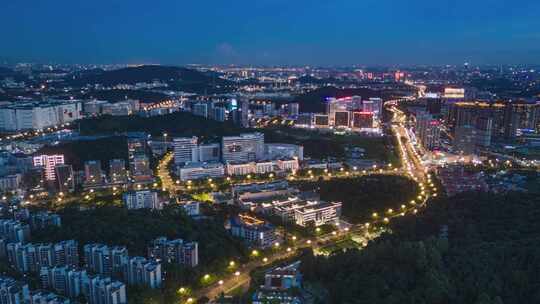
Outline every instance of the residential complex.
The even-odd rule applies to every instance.
[[[164,237],[155,239],[148,249],[148,256],[151,258],[168,263],[182,264],[188,267],[195,267],[199,264],[198,251],[198,242],[186,242],[181,239],[168,240],[168,239]]]

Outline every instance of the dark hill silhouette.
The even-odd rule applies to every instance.
[[[217,87],[221,88],[225,87],[229,84],[226,80],[191,69],[180,67],[153,65],[142,65],[144,66],[131,67],[108,71],[94,70],[82,74],[72,75],[68,81],[71,85],[78,86],[83,86],[89,84],[100,84],[106,86],[111,86],[119,84],[134,84],[143,82],[147,83],[155,81],[159,81],[168,84],[171,88],[175,89],[195,91],[210,90]]]

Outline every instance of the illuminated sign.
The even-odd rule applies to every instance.
[[[455,99],[461,99],[465,97],[465,89],[461,88],[445,88],[444,93],[444,98]]]

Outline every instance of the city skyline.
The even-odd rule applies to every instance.
[[[336,65],[363,64],[367,65],[458,64],[469,62],[474,65],[491,64],[540,64],[540,37],[534,29],[540,26],[537,16],[540,11],[540,4],[534,1],[521,1],[520,5],[501,0],[473,2],[457,1],[432,3],[424,0],[396,3],[389,1],[359,1],[343,0],[327,3],[320,1],[270,1],[223,3],[216,1],[209,3],[184,3],[165,1],[149,5],[141,0],[127,2],[94,1],[90,3],[74,3],[67,1],[57,1],[53,3],[4,3],[0,5],[0,26],[5,43],[0,58],[7,60],[52,63],[152,63],[181,65],[193,63],[208,64],[301,65]]]

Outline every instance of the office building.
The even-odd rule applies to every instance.
[[[198,242],[185,242],[181,239],[169,240],[163,236],[154,240],[152,244],[148,249],[148,257],[157,260],[155,261],[176,264],[181,264],[189,267],[193,267],[197,266],[199,262],[198,257]]]
[[[346,111],[338,111],[334,112],[334,126],[337,127],[349,127],[350,122],[350,118],[349,116],[350,112]]]
[[[432,150],[436,149],[440,147],[440,122],[436,119],[434,119],[432,115],[426,112],[421,112],[416,115],[416,124],[415,131],[417,138],[422,145],[425,149]]]
[[[127,182],[127,172],[125,162],[123,159],[111,159],[109,162],[109,181],[114,184],[119,183],[123,183]]]
[[[322,201],[317,204],[302,207],[294,210],[294,219],[296,224],[304,227],[312,225],[315,226],[319,226],[328,224],[332,224],[337,225],[339,222],[341,211],[342,204],[339,202],[322,202]]]
[[[299,103],[289,103],[287,106],[287,107],[288,113],[287,111],[288,116],[298,116],[299,114]]]
[[[130,164],[130,169],[131,177],[134,182],[147,182],[153,180],[152,171],[150,167],[150,162],[147,156],[141,154],[137,154],[131,159]]]
[[[285,180],[278,180],[271,182],[265,183],[261,183],[241,184],[232,186],[232,194],[234,198],[237,202],[244,200],[256,200],[269,199],[273,197],[288,196],[296,194],[298,190],[294,188],[289,186],[289,183]]]
[[[217,121],[223,122],[227,120],[227,113],[225,107],[213,107],[211,113],[212,113],[211,118]]]
[[[225,168],[223,164],[219,162],[199,162],[195,163],[190,163],[183,166],[177,167],[177,171],[178,175],[182,181],[193,180],[205,178],[214,178],[223,177],[225,174]]]
[[[149,288],[155,289],[160,287],[162,283],[162,279],[161,264],[155,261],[150,261],[143,257],[131,257],[127,264],[125,269],[126,269],[124,277],[129,285],[140,285],[145,286]]]
[[[349,109],[351,105],[350,104],[351,99],[349,98],[341,98],[337,99],[335,98],[331,98],[326,101],[326,113],[328,116],[328,125],[333,126],[337,125],[336,124],[336,112],[347,112]],[[341,119],[343,118],[342,116]],[[317,120],[316,123],[317,125]]]
[[[268,159],[291,159],[295,158],[302,162],[303,158],[303,152],[304,148],[300,145],[289,144],[277,143],[273,143],[269,144],[265,144],[265,153]]]
[[[212,162],[219,161],[221,157],[221,151],[220,144],[218,143],[210,143],[208,144],[202,144],[198,146],[198,161],[201,162]]]
[[[292,288],[300,288],[301,286],[302,277],[299,270],[300,262],[296,262],[290,265],[277,267],[265,273],[264,278],[264,283],[263,288],[266,290],[286,290]]]
[[[209,107],[207,103],[197,103],[192,106],[192,112],[194,115],[201,116],[207,118],[208,118],[208,109]]]
[[[89,160],[91,161],[86,161],[84,165],[85,179],[85,184],[88,185],[99,185],[102,183],[102,179],[103,175],[102,176],[101,162],[98,160]]]
[[[384,103],[382,99],[380,98],[369,98],[369,102],[371,102],[373,109],[373,113],[379,117],[381,117],[383,113],[383,109]]]
[[[373,116],[374,116],[372,112],[353,112],[352,125],[353,128],[360,129],[373,128],[374,119]]]
[[[123,194],[123,200],[125,205],[127,209],[163,209],[163,203],[159,200],[157,192],[152,190],[141,190],[139,191],[133,191],[127,192]]]
[[[101,244],[86,244],[84,247],[84,257],[85,267],[91,272],[108,276],[118,276],[122,274],[125,265],[126,265],[129,258],[127,248],[119,246],[111,247]]]
[[[442,99],[438,98],[426,98],[426,109],[429,114],[434,115],[441,115],[442,111],[442,107],[443,103],[442,104]]]
[[[62,164],[64,164],[64,155],[42,155],[33,157],[33,163],[35,167],[39,167],[43,168],[44,174],[45,179],[49,181],[55,181],[56,177],[55,166]]]
[[[232,176],[241,176],[251,174],[263,174],[277,171],[275,165],[273,161],[260,161],[258,162],[228,162],[226,165],[226,174]]]
[[[230,233],[234,236],[242,239],[248,243],[258,247],[266,248],[271,246],[278,240],[274,226],[256,217],[245,214],[240,214],[234,217],[229,220]]]
[[[330,124],[329,119],[329,115],[323,114],[315,114],[314,117],[314,123],[315,127],[321,128],[325,128],[329,126]]]
[[[64,164],[58,164],[54,167],[56,179],[56,187],[59,192],[69,192],[74,190],[75,186],[72,166]]]
[[[296,157],[291,159],[278,159],[273,161],[274,167],[275,168],[277,168],[276,172],[294,172],[298,170],[300,168],[299,161]]]
[[[128,157],[130,161],[132,160],[135,155],[146,155],[147,153],[147,143],[145,139],[143,138],[130,138],[127,140],[128,152]]]
[[[175,164],[181,164],[193,162],[198,162],[199,158],[198,147],[198,138],[195,136],[191,137],[173,138],[174,160]]]
[[[491,146],[492,131],[493,127],[493,122],[492,118],[486,117],[479,117],[476,122],[476,145],[483,148],[486,148]]]
[[[295,124],[297,126],[307,127],[311,127],[314,123],[314,114],[312,113],[301,113],[297,115],[297,118]]]
[[[365,100],[364,102],[363,100],[362,111],[363,112],[375,113],[377,105],[373,100],[372,100]]]
[[[302,276],[299,270],[300,262],[296,262],[290,265],[277,267],[265,273],[263,283],[253,296],[252,300],[252,304],[278,303],[304,303],[303,298],[297,293],[290,290],[294,288],[302,288]]]
[[[222,158],[224,162],[244,162],[260,160],[264,157],[264,134],[260,133],[251,133],[247,134],[241,134],[238,136],[226,136],[222,138]]]
[[[196,217],[200,215],[200,207],[201,203],[196,201],[181,201],[180,203],[182,208],[183,208],[187,215],[192,217]]]
[[[475,154],[476,150],[476,131],[474,127],[470,125],[460,126],[456,127],[454,140],[453,145],[453,150],[457,153],[465,155]]]

